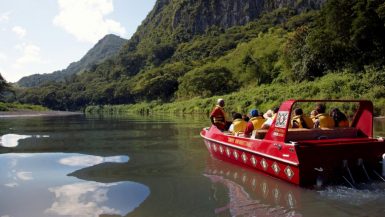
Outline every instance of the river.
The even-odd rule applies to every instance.
[[[246,216],[326,216],[330,217],[359,216],[385,216],[385,184],[375,183],[363,189],[354,189],[343,186],[334,186],[319,190],[301,188],[256,172],[251,171],[214,159],[209,155],[199,134],[201,128],[208,125],[209,121],[203,117],[138,116],[118,117],[89,117],[79,115],[64,117],[41,117],[7,118],[0,119],[0,133],[1,137],[0,158],[0,217],[16,217],[101,216],[175,217]],[[385,137],[385,119],[376,119],[375,124],[376,135]]]

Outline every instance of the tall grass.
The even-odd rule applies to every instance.
[[[48,110],[48,109],[42,106],[38,105],[25,104],[15,103],[8,103],[0,102],[0,111],[32,111],[44,111]]]

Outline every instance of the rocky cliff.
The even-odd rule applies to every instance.
[[[315,9],[319,9],[326,0],[158,0],[154,7],[131,40],[131,45],[137,44],[141,41],[145,41],[148,37],[153,38],[157,37],[159,39],[154,43],[170,43],[170,40],[162,41],[163,35],[173,35],[173,42],[182,42],[190,40],[195,35],[203,33],[210,27],[215,26],[225,29],[239,25],[243,25],[251,21],[257,20],[262,14],[271,12],[277,9],[284,8],[289,8],[298,13],[309,10]]]
[[[315,9],[319,8],[323,0],[319,0],[313,1],[309,0],[305,1],[287,0],[199,0],[201,1],[188,0],[184,1],[173,1],[175,2],[181,2],[175,6],[175,8],[172,20],[172,27],[175,29],[181,26],[188,28],[194,33],[201,33],[211,26],[218,26],[224,28],[228,28],[237,25],[243,25],[253,20],[258,19],[262,13],[267,13],[279,8],[291,8],[301,13],[304,10]]]

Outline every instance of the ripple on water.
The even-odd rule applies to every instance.
[[[356,205],[362,205],[374,201],[381,199],[385,199],[385,186],[382,184],[375,184],[377,183],[364,186],[363,185],[360,189],[356,189],[344,186],[331,186],[319,192],[321,196],[327,199],[342,202],[347,204]]]

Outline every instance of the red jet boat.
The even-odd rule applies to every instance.
[[[281,106],[269,130],[256,130],[250,138],[239,135],[233,135],[227,132],[223,132],[213,125],[202,130],[201,135],[204,139],[207,148],[211,155],[219,159],[257,170],[294,184],[302,186],[319,186],[341,182],[354,186],[358,183],[374,180],[380,180],[385,181],[384,176],[385,160],[383,161],[385,150],[385,143],[383,138],[373,138],[373,105],[371,101],[363,100],[286,100]],[[298,103],[316,103],[314,102],[331,103],[349,103],[356,104],[356,112],[351,121],[350,127],[340,128],[330,128],[302,129],[289,127],[293,108]]]

